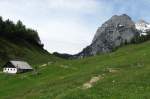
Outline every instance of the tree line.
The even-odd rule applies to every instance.
[[[3,20],[3,19],[0,15],[0,37],[4,37],[12,41],[17,42],[18,42],[18,40],[26,41],[27,42],[31,44],[34,44],[38,46],[43,47],[43,44],[41,44],[41,41],[37,32],[37,31],[30,28],[26,28],[26,26],[19,20],[18,19],[17,23],[15,23],[12,21],[8,19],[7,20]]]

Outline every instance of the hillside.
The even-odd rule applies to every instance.
[[[38,64],[42,64],[49,61],[55,61],[60,58],[57,58],[50,54],[45,50],[34,45],[26,44],[26,42],[22,43],[24,42],[12,43],[14,42],[10,41],[7,39],[0,37],[0,61],[1,65],[0,66],[4,66],[2,65],[9,60],[14,59],[19,59],[24,60],[30,63],[31,64],[35,65]]]
[[[57,58],[52,55],[43,48],[44,45],[42,44],[39,36],[38,35],[37,31],[34,30],[26,27],[23,23],[19,20],[16,24],[8,19],[7,20],[3,20],[1,16],[0,19],[0,64],[1,62],[0,66],[3,66],[4,63],[12,59],[19,59],[24,60],[34,65],[38,64],[42,64],[46,62],[59,60],[59,58]]]
[[[17,99],[140,99],[148,99],[150,96],[150,81],[149,77],[150,73],[150,65],[149,67],[150,61],[149,62],[150,54],[150,41],[144,43],[138,44],[134,44],[128,45],[118,49],[117,51],[107,54],[103,54],[95,56],[82,59],[70,60],[66,60],[53,63],[46,66],[39,65],[38,71],[39,73],[38,75],[32,72],[18,75],[10,75],[0,74],[0,99],[11,99],[9,98]]]

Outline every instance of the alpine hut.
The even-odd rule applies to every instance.
[[[6,73],[14,73],[12,74],[18,73],[32,71],[33,69],[27,62],[23,61],[15,61],[14,60],[7,62],[3,67],[3,72]]]

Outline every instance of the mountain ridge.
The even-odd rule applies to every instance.
[[[150,27],[149,23],[143,20],[141,20],[135,23],[132,19],[132,18],[127,15],[128,14],[123,14],[121,15],[114,15],[109,19],[101,25],[102,26],[98,28],[95,34],[91,44],[84,48],[83,49],[82,51],[74,55],[66,54],[54,53],[56,56],[64,58],[81,58],[89,56],[94,56],[98,54],[107,53],[111,52],[115,50],[119,47],[123,45],[124,45],[132,43],[139,43],[145,41],[149,39],[150,38],[146,36],[149,35],[150,31],[149,32]]]

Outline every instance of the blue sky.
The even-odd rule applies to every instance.
[[[150,22],[150,0],[0,0],[0,15],[5,19],[9,18],[15,22],[20,19],[26,26],[34,29],[38,31],[41,39],[44,44],[46,49],[50,52],[55,52],[55,51],[63,53],[68,53],[72,54],[77,53],[83,49],[85,47],[90,44],[96,31],[98,27],[100,27],[102,23],[109,19],[111,16],[116,14],[119,15],[125,13],[129,15],[135,21],[140,20],[138,19],[143,19],[149,22]]]

